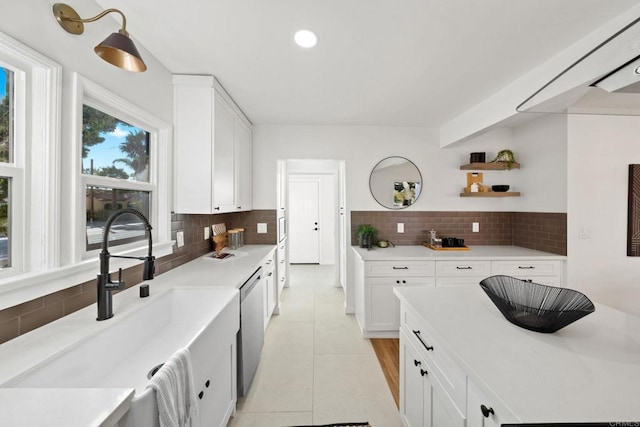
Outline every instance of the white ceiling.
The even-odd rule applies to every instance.
[[[461,113],[581,38],[591,30],[638,4],[640,0],[179,0],[97,0],[104,7],[117,7],[125,13],[130,34],[174,73],[215,75],[254,124],[378,125],[436,127]],[[319,37],[319,44],[311,50],[300,49],[292,41],[293,32],[302,28],[312,29]]]

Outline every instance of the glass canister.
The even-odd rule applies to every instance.
[[[229,248],[233,250],[239,248],[240,232],[236,229],[231,229],[227,231],[228,233],[228,240]]]
[[[239,240],[238,245],[239,247],[243,247],[244,245],[244,235],[245,229],[243,228],[237,228],[239,236]]]

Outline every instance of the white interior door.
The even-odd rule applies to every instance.
[[[309,180],[305,181],[289,181],[289,259],[290,263],[305,263],[316,264],[320,262],[319,221],[319,181],[315,180]]]

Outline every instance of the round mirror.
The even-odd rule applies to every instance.
[[[394,156],[382,160],[374,167],[371,173],[369,182],[371,194],[378,203],[383,206],[390,209],[403,209],[415,203],[421,193],[422,179],[420,172],[413,162],[403,157]]]

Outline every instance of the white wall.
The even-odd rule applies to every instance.
[[[414,162],[420,171],[424,181],[422,194],[416,203],[407,209],[422,211],[447,211],[451,210],[490,211],[566,212],[565,198],[566,130],[562,118],[545,116],[535,123],[512,132],[507,129],[493,131],[456,147],[443,149],[439,147],[437,132],[419,128],[339,126],[293,126],[259,125],[254,128],[254,168],[253,181],[254,195],[253,204],[255,209],[276,209],[275,177],[277,159],[328,159],[345,160],[347,210],[384,210],[369,193],[369,176],[374,166],[387,156],[403,156]],[[462,198],[458,196],[466,184],[466,171],[459,170],[459,166],[469,162],[469,153],[477,151],[485,151],[489,162],[502,148],[510,148],[515,152],[517,160],[523,164],[523,169],[504,172],[485,171],[485,184],[511,184],[513,190],[523,192],[523,198]]]
[[[581,291],[594,300],[636,315],[640,315],[640,257],[626,257],[628,173],[628,164],[640,163],[640,117],[572,115],[568,119],[568,244],[567,285]],[[591,231],[591,239],[579,239],[580,227],[588,227]]]

